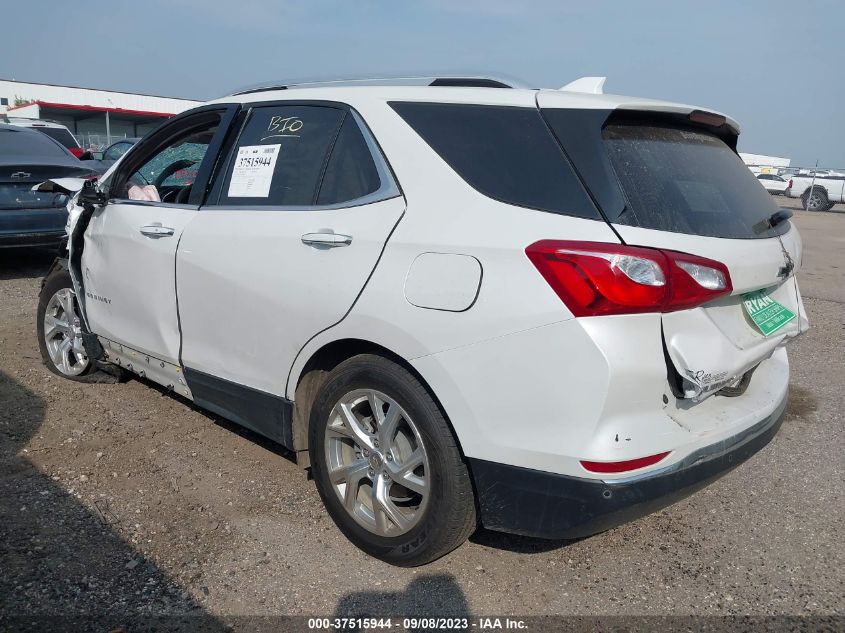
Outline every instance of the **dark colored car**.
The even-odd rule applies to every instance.
[[[85,178],[95,174],[57,141],[38,131],[0,123],[0,248],[6,247],[56,245],[64,238],[67,219],[67,195],[32,191],[33,186],[50,179],[68,177]]]
[[[82,154],[80,158],[88,166],[92,169],[102,174],[106,171],[133,146],[141,139],[138,138],[123,138],[108,146],[103,152],[91,151],[87,151]]]

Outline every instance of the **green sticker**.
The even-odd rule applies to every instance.
[[[769,336],[777,331],[786,324],[795,318],[795,314],[787,308],[770,297],[765,290],[760,290],[742,295],[743,306],[745,311],[764,336]]]

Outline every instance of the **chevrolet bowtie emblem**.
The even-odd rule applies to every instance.
[[[29,173],[21,171],[19,171],[11,174],[11,178],[18,178],[22,179],[24,178],[28,178],[32,175]]]

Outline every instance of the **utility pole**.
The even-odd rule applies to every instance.
[[[815,168],[813,172],[813,176],[807,200],[807,210],[810,210],[810,201],[812,198],[815,180],[818,167],[818,158],[815,164]]]

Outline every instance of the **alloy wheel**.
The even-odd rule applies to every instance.
[[[822,208],[823,204],[822,195],[819,193],[814,192],[809,197],[807,207],[810,210],[818,210]]]
[[[361,526],[379,536],[392,537],[406,533],[420,522],[429,499],[431,485],[429,459],[417,426],[397,402],[385,394],[372,389],[359,389],[345,394],[331,410],[325,435],[324,452],[329,480],[347,513]]]
[[[88,368],[90,362],[86,354],[82,343],[81,328],[75,305],[75,294],[70,288],[61,288],[50,299],[47,304],[44,316],[44,329],[43,334],[49,356],[58,371],[66,376],[78,376]]]

